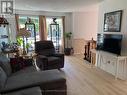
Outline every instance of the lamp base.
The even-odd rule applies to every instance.
[[[26,55],[27,54],[25,50],[24,49],[22,55]]]

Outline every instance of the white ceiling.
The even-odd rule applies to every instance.
[[[77,11],[81,10],[80,11],[84,10],[85,7],[86,9],[86,7],[94,5],[104,0],[14,0],[15,9],[20,10],[26,10],[41,11],[45,11],[60,12],[68,12]]]

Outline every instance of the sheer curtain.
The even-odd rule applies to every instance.
[[[47,34],[46,21],[46,17],[41,15],[39,17],[39,28],[40,40],[42,41],[43,40],[47,40]]]

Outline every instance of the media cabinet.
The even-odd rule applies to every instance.
[[[96,66],[105,71],[115,76],[115,79],[120,78],[118,79],[127,80],[127,56],[118,56],[114,54],[103,51],[99,51],[101,50],[97,51],[96,52]]]

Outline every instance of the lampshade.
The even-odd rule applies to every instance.
[[[31,33],[27,30],[24,28],[20,28],[19,32],[17,33],[17,37],[30,37],[31,35]]]
[[[7,20],[3,17],[0,17],[0,26],[3,25],[4,25],[4,28],[6,24],[7,26],[9,24]]]

